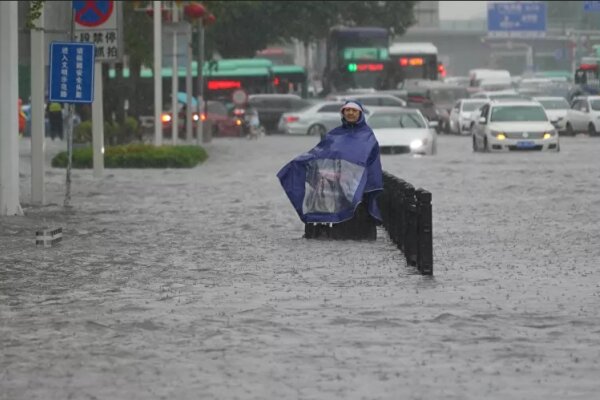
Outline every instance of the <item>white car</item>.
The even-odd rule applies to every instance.
[[[373,108],[367,118],[367,123],[372,129],[379,144],[380,149],[382,153],[388,152],[392,154],[423,154],[432,155],[436,153],[437,149],[437,135],[435,131],[435,124],[428,123],[419,110],[415,109],[404,109],[389,107],[381,107],[377,108]]]
[[[466,135],[470,134],[471,127],[474,122],[472,115],[475,112],[488,101],[484,99],[461,99],[456,102],[450,113],[449,122],[450,132],[455,134]]]
[[[544,108],[538,102],[522,100],[518,101],[508,101],[491,101],[480,109],[480,113],[472,131],[472,143],[474,151],[497,152],[522,151],[559,151],[559,139],[557,130],[549,120]]]
[[[393,95],[383,93],[361,94],[345,94],[336,94],[328,96],[329,100],[339,101],[352,100],[357,100],[367,108],[372,107],[407,107],[407,102]]]
[[[590,134],[590,136],[596,136],[600,130],[600,96],[584,96],[580,97],[575,97],[571,103],[571,107],[567,112],[565,126],[565,130],[568,135],[573,135],[580,132],[586,132]]]
[[[567,114],[570,107],[566,99],[562,97],[548,96],[541,97],[533,97],[532,100],[539,102],[545,109],[549,119],[554,125],[558,129],[559,133],[563,133],[566,129]]]
[[[302,109],[292,112],[286,112],[282,114],[278,123],[278,130],[287,134],[296,134],[305,135],[324,136],[327,132],[341,124],[341,108],[344,102],[336,101],[329,101],[312,104]]]
[[[471,94],[470,98],[475,99],[483,99],[492,100],[504,99],[517,100],[525,98],[515,91],[513,90],[500,90],[502,91],[479,92]]]

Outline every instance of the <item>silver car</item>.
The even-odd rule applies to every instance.
[[[550,121],[554,123],[558,130],[561,134],[566,131],[566,126],[568,110],[570,109],[570,106],[566,99],[562,97],[546,96],[541,97],[533,97],[532,100],[539,102],[543,106]]]
[[[495,152],[524,151],[559,151],[559,139],[557,130],[550,121],[544,109],[540,103],[533,101],[509,101],[492,101],[480,108],[480,113],[472,130],[472,143],[474,151]]]
[[[466,135],[470,134],[471,127],[473,124],[472,114],[477,112],[476,111],[488,101],[484,99],[461,99],[456,102],[450,113],[449,120],[449,126],[450,132],[455,134]]]
[[[411,154],[432,155],[436,153],[437,149],[437,136],[434,124],[428,122],[418,109],[414,109],[391,107],[373,107],[370,114],[367,117],[367,123],[374,133],[382,153],[401,154]]]
[[[341,125],[341,108],[344,102],[334,101],[315,103],[294,112],[285,112],[280,118],[278,125],[278,129],[286,134],[293,134],[323,136],[329,131],[334,128]]]

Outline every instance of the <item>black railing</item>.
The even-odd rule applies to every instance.
[[[378,198],[379,206],[382,214],[383,224],[391,239],[404,254],[408,265],[415,266],[422,275],[433,275],[432,220],[431,193],[423,189],[415,189],[413,185],[384,171],[383,175],[384,181],[384,191]]]

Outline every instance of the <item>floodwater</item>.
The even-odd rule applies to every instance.
[[[25,217],[0,217],[0,400],[69,399],[541,399],[593,399],[600,393],[600,170],[597,159],[600,139],[583,137],[561,139],[561,153],[473,154],[469,138],[440,136],[436,157],[382,156],[383,169],[433,193],[434,277],[419,276],[381,230],[376,242],[302,240],[303,227],[274,176],[287,161],[314,145],[316,138],[269,136],[256,140],[215,138],[207,147],[211,157],[204,165],[188,170],[106,170],[104,179],[94,180],[91,170],[73,170],[72,207],[63,208],[65,170],[47,168],[47,207],[29,207],[30,191],[29,139],[21,139],[21,196]],[[50,249],[35,248],[35,230],[44,226],[64,227],[64,242]],[[48,142],[49,157],[65,144]]]

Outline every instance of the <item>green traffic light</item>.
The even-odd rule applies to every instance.
[[[357,64],[353,63],[348,65],[348,71],[351,72],[356,72],[357,70]]]

